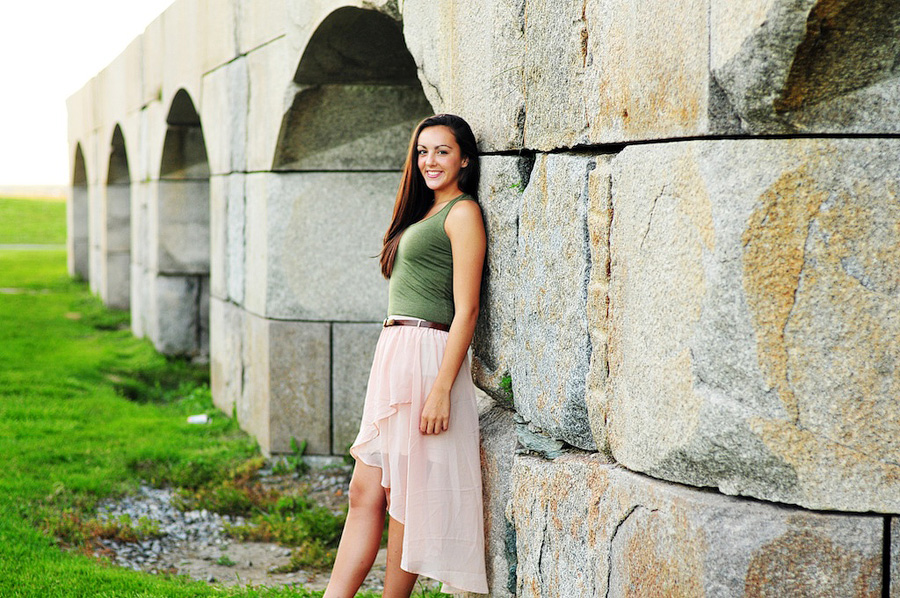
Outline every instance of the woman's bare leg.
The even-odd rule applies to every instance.
[[[379,550],[382,536],[386,506],[385,490],[381,485],[382,469],[367,465],[357,460],[351,480],[349,492],[349,509],[331,576],[323,598],[352,598],[358,590],[370,570]]]
[[[386,570],[383,594],[383,598],[409,598],[419,575],[405,571],[400,568],[404,530],[404,525],[391,516],[389,522],[387,556]]]

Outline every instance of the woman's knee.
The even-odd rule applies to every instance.
[[[360,470],[361,465],[357,463],[349,488],[349,500],[350,508],[376,509],[384,510],[386,506],[384,489],[381,485],[381,478],[380,469],[363,465],[364,471]]]

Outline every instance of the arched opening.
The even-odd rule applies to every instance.
[[[69,200],[67,204],[67,221],[68,271],[71,276],[85,280],[89,279],[90,248],[89,241],[89,206],[88,181],[82,148],[80,143],[76,145],[73,167],[72,184],[70,190]]]
[[[111,141],[104,213],[105,224],[103,245],[102,280],[101,297],[108,306],[118,309],[126,309],[130,308],[131,236],[131,179],[124,138],[121,127],[117,124]]]
[[[303,53],[293,81],[300,87],[291,107],[283,120],[274,162],[275,170],[397,170],[402,164],[410,131],[414,124],[432,111],[419,83],[415,64],[405,45],[400,24],[389,16],[372,10],[347,7],[332,12],[317,29]]]
[[[291,106],[283,118],[272,169],[278,173],[277,197],[268,197],[268,221],[279,225],[267,229],[268,271],[266,279],[267,315],[289,321],[299,334],[331,348],[322,353],[315,342],[297,350],[311,356],[294,365],[294,371],[271,373],[304,381],[291,396],[269,396],[270,418],[277,423],[270,435],[272,451],[284,450],[291,436],[308,439],[308,452],[342,454],[355,435],[351,422],[359,420],[371,354],[386,307],[386,288],[375,259],[389,221],[410,134],[416,123],[433,112],[418,80],[416,65],[407,48],[399,21],[375,10],[346,7],[330,13],[313,34],[300,59],[293,81],[296,92]],[[318,373],[323,369],[333,372],[329,381]],[[330,413],[330,418],[303,414]],[[326,335],[320,322],[329,323]],[[270,383],[270,390],[285,386]],[[324,354],[321,363],[312,358]]]
[[[200,118],[188,93],[182,89],[175,95],[168,114],[156,200],[151,207],[151,229],[155,226],[151,263],[155,265],[155,290],[152,298],[150,335],[160,352],[204,358],[208,355],[208,326],[210,239],[210,204],[209,181],[210,172]]]

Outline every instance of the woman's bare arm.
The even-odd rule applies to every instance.
[[[446,349],[434,385],[425,402],[420,423],[420,431],[425,434],[437,434],[448,429],[450,416],[450,391],[471,343],[479,310],[480,291],[486,246],[486,237],[480,208],[476,202],[465,200],[456,203],[451,209],[445,221],[445,230],[450,240],[453,260],[453,290],[455,314],[450,329]]]

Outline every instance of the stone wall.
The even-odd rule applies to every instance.
[[[69,216],[70,273],[82,275],[110,305],[130,304],[134,333],[151,337],[161,350],[209,358],[215,403],[255,436],[265,452],[287,451],[293,436],[318,454],[342,454],[353,437],[387,290],[373,259],[387,223],[407,137],[418,118],[434,111],[458,112],[472,124],[483,152],[481,198],[489,244],[472,375],[484,392],[481,433],[491,596],[877,596],[898,594],[900,378],[900,216],[897,127],[900,106],[900,12],[890,0],[647,0],[517,0],[341,2],[330,0],[179,0],[113,63],[69,100],[72,182]]]

